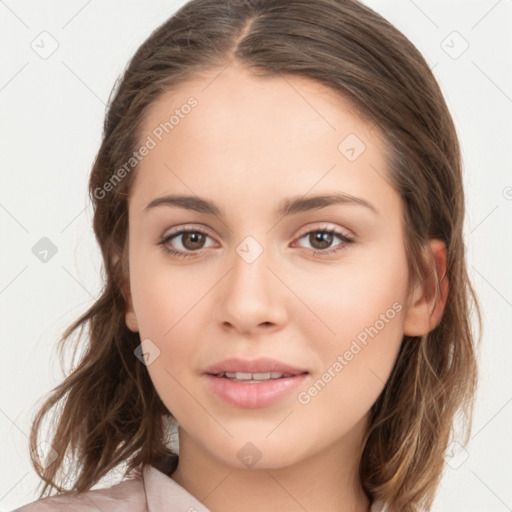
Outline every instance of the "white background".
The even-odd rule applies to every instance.
[[[7,511],[35,499],[38,480],[29,462],[28,439],[30,420],[37,404],[63,377],[55,349],[56,341],[64,329],[92,304],[100,289],[101,257],[93,235],[91,209],[87,196],[88,175],[100,141],[105,106],[115,80],[139,45],[184,2],[38,1],[0,0],[1,73],[0,78],[0,154],[1,162],[0,213],[2,258],[0,280],[1,335],[2,350],[0,378],[0,431],[2,440],[0,462],[0,510]],[[510,267],[512,248],[512,154],[512,0],[450,1],[405,0],[393,1],[366,1],[406,34],[426,57],[441,85],[455,121],[463,150],[467,204],[466,235],[470,271],[483,307],[484,325],[480,363],[481,378],[472,437],[467,454],[459,454],[459,467],[447,467],[432,511],[436,512],[503,512],[512,509],[512,444],[509,437],[512,430],[512,337],[512,273]],[[30,46],[45,30],[59,43],[56,51],[44,60]],[[59,250],[47,263],[40,262],[31,249],[42,237],[48,237]],[[464,47],[470,45],[458,58],[454,58]]]

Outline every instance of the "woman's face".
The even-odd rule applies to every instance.
[[[246,468],[249,455],[261,468],[286,466],[334,447],[354,453],[362,436],[370,408],[386,385],[407,326],[408,280],[400,197],[389,184],[381,132],[354,114],[332,90],[297,77],[257,78],[233,64],[219,74],[220,69],[166,94],[151,107],[140,141],[140,162],[129,203],[129,273],[132,314],[126,318],[130,329],[139,331],[148,371],[158,394],[187,436],[213,458],[235,467]],[[264,357],[275,359],[307,374],[268,382],[237,382],[205,374],[209,366],[229,358],[252,360]],[[170,196],[188,196],[179,203],[164,202],[148,207],[155,199]],[[269,397],[278,386],[291,386],[286,392]],[[204,207],[205,200],[215,206],[215,214]],[[338,201],[314,198],[341,195]],[[188,257],[167,253],[166,247]]]

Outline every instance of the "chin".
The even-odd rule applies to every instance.
[[[236,469],[259,470],[278,469],[293,465],[301,461],[307,455],[297,449],[297,445],[288,439],[288,445],[284,443],[284,439],[277,436],[272,440],[266,439],[250,441],[251,437],[247,436],[247,441],[240,441],[241,438],[236,438],[230,442],[230,447],[218,453],[218,445],[213,454],[227,465]],[[231,454],[231,456],[226,457],[226,454]]]

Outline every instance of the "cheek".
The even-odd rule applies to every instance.
[[[197,381],[194,377],[198,369],[194,363],[201,348],[196,344],[201,336],[201,330],[198,323],[194,322],[193,312],[188,314],[182,313],[178,303],[169,304],[168,314],[150,309],[149,304],[143,319],[144,332],[154,334],[148,336],[159,349],[158,357],[147,367],[150,378],[157,393],[168,410],[181,422],[183,418],[181,413],[188,414],[193,410],[196,415],[200,414],[201,410],[195,410],[190,398],[197,395]]]
[[[191,266],[184,267],[171,263],[164,254],[157,253],[155,249],[151,248],[153,255],[147,255],[141,250],[135,249],[130,262],[130,280],[134,307],[141,337],[160,339],[165,343],[166,339],[171,336],[180,324],[190,322],[191,317],[195,316],[196,308],[205,297],[210,289],[215,283],[214,276]]]
[[[324,341],[318,348],[333,346],[338,349],[361,333],[363,339],[365,330],[377,323],[377,327],[395,335],[400,334],[403,321],[400,313],[405,302],[408,280],[406,255],[390,242],[350,253],[336,265],[317,266],[314,273],[303,271],[300,278],[295,279],[294,291],[303,303],[296,302],[295,309],[302,308],[302,314],[294,313],[294,318],[303,330],[310,332],[310,339],[313,340],[320,335]],[[386,329],[382,329],[382,319],[385,323]]]
[[[190,377],[191,372],[197,371],[194,364],[201,347],[197,345],[204,330],[202,324],[207,318],[208,291],[215,283],[214,275],[196,275],[190,267],[186,270],[179,267],[173,269],[165,264],[164,257],[150,265],[144,259],[144,254],[135,254],[131,262],[131,284],[134,307],[137,317],[140,339],[145,340],[149,339],[157,348],[157,355],[147,367],[149,375],[158,394],[168,409],[172,412],[190,409],[190,393],[195,394],[193,387],[196,383]]]
[[[382,390],[395,362],[403,337],[403,322],[407,283],[407,265],[405,254],[393,247],[386,248],[343,261],[344,265],[335,270],[331,268],[302,283],[298,293],[315,315],[298,315],[301,331],[306,332],[321,360],[322,367],[317,368],[318,379],[312,388],[304,390],[302,404],[317,403],[312,407],[319,411],[336,410],[342,415],[349,414],[355,420],[367,412]],[[388,254],[376,262],[375,254]]]

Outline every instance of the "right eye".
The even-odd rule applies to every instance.
[[[165,237],[158,243],[166,253],[173,256],[186,258],[187,257],[195,256],[194,252],[199,252],[203,247],[205,238],[210,238],[208,234],[200,229],[195,228],[193,229],[182,229],[174,232]],[[181,244],[183,248],[177,250],[170,245],[171,241],[175,239],[181,239]]]

